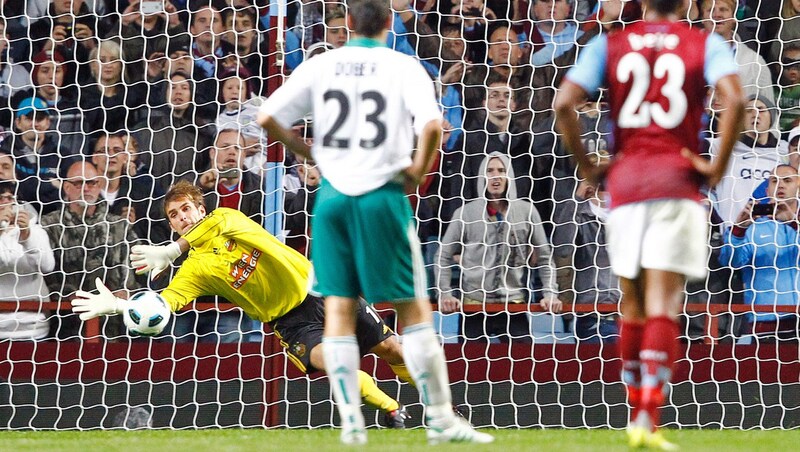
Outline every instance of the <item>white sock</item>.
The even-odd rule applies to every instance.
[[[323,356],[325,364],[325,370],[328,376],[342,424],[342,429],[365,429],[365,424],[361,408],[361,398],[357,372],[360,367],[360,357],[359,348],[355,336],[342,336],[338,337],[323,337]]]
[[[404,328],[403,337],[403,354],[405,362],[411,376],[416,384],[422,402],[426,407],[426,414],[430,424],[439,427],[449,426],[455,418],[452,409],[452,402],[449,381],[449,377],[442,348],[437,339],[432,324],[423,323]]]

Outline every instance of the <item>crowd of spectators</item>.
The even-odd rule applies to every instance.
[[[162,195],[175,180],[190,180],[204,188],[208,208],[235,207],[260,223],[269,218],[271,167],[282,162],[286,242],[305,254],[311,248],[309,218],[320,176],[312,161],[296,161],[290,154],[278,163],[254,117],[262,100],[269,95],[268,76],[281,73],[286,76],[313,55],[345,45],[350,37],[343,0],[287,0],[284,58],[273,58],[275,32],[266,0],[163,0],[155,10],[140,0],[0,0],[0,275],[2,300],[69,300],[76,290],[92,290],[99,276],[121,297],[143,288],[162,288],[166,279],[151,281],[133,275],[127,262],[127,249],[138,240],[160,245],[172,238],[162,211]],[[607,212],[603,188],[579,179],[555,132],[552,102],[558,85],[589,39],[642,17],[636,0],[391,0],[396,15],[386,45],[419,59],[436,85],[446,123],[443,151],[432,176],[413,200],[430,275],[432,300],[439,300],[441,313],[459,313],[464,305],[538,304],[556,315],[564,302],[594,305],[619,303],[621,293],[608,264],[603,223]],[[797,196],[800,159],[800,3],[723,0],[693,1],[685,21],[724,38],[734,50],[750,108],[728,174],[708,196],[711,256],[709,280],[688,292],[692,301],[769,305],[798,304]],[[68,338],[79,334],[80,322],[66,313],[4,311],[0,313],[0,338]],[[466,313],[459,320],[461,338],[530,342],[530,314]],[[248,325],[238,312],[179,316],[172,333],[187,340],[194,334],[212,340],[238,341]],[[601,92],[578,110],[586,148],[599,163],[612,154],[611,121]],[[797,335],[797,317],[766,313],[727,323],[725,334]],[[614,341],[616,314],[587,314],[559,317],[580,341]],[[704,153],[715,158],[717,102],[709,91]],[[124,334],[121,325],[104,324],[106,336]],[[296,128],[308,140],[314,139],[307,121]]]

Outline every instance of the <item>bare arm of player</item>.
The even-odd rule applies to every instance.
[[[410,183],[416,186],[421,182],[431,166],[435,157],[441,146],[443,124],[441,119],[436,119],[427,122],[419,136],[417,150],[413,158],[411,166],[405,169],[405,173]]]
[[[573,156],[581,177],[594,184],[598,183],[605,169],[605,165],[597,167],[589,161],[581,140],[580,125],[578,121],[577,106],[583,102],[588,95],[582,87],[565,79],[559,87],[554,103],[554,107],[556,115],[556,129],[562,136],[562,140],[567,149]]]
[[[307,145],[302,138],[296,135],[293,131],[282,126],[272,117],[269,115],[259,112],[257,121],[267,132],[268,136],[281,142],[292,152],[307,159],[312,159],[310,146]]]
[[[718,153],[715,159],[711,162],[688,149],[682,149],[682,155],[691,161],[696,170],[704,176],[709,187],[714,187],[722,178],[728,165],[733,148],[738,139],[743,126],[745,107],[744,97],[738,75],[732,74],[722,78],[717,82],[715,94],[721,107],[721,112],[718,129],[720,136]]]

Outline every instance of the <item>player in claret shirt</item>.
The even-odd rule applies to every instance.
[[[644,21],[630,24],[620,31],[596,37],[581,54],[577,64],[568,72],[556,98],[557,127],[575,158],[581,177],[597,180],[605,173],[605,186],[610,196],[611,210],[608,220],[610,264],[620,279],[623,292],[620,348],[623,362],[623,377],[633,409],[628,431],[630,446],[647,446],[665,450],[676,448],[656,431],[659,407],[664,401],[678,349],[677,317],[684,299],[683,288],[686,280],[703,278],[707,270],[707,213],[699,202],[701,185],[714,186],[722,177],[741,126],[744,111],[743,98],[731,49],[718,35],[705,33],[679,21],[687,7],[685,0],[644,0]],[[591,165],[582,145],[575,107],[601,86],[605,86],[614,124],[615,153],[610,166],[598,168]],[[723,107],[719,130],[721,137],[720,155],[712,163],[698,155],[702,111],[705,105],[707,85],[714,87]]]

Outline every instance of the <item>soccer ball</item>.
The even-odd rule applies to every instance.
[[[128,304],[123,313],[123,317],[124,323],[129,331],[145,336],[153,336],[159,334],[165,327],[169,321],[171,314],[171,310],[162,296],[155,292],[151,291],[145,291],[134,294],[128,301]]]

